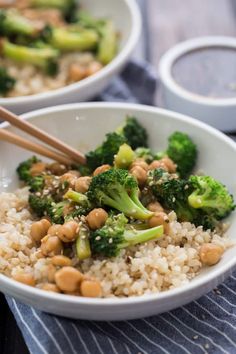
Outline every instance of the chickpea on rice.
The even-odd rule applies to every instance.
[[[97,281],[95,289],[98,296],[108,297],[119,296],[117,297],[135,296],[168,290],[189,283],[200,271],[206,261],[206,252],[202,257],[203,247],[209,244],[212,249],[220,250],[218,260],[223,251],[232,245],[232,241],[214,232],[203,231],[201,227],[196,227],[188,222],[180,223],[176,220],[176,216],[173,211],[168,215],[169,221],[169,234],[164,236],[160,241],[156,241],[123,250],[119,256],[113,259],[102,260],[96,259],[88,259],[79,264],[75,254],[70,258],[60,255],[55,255],[51,257],[42,257],[41,250],[37,246],[38,238],[35,243],[30,236],[31,228],[35,221],[28,209],[27,197],[29,193],[27,187],[12,193],[1,193],[0,198],[1,209],[0,214],[0,272],[16,280],[48,291],[59,292],[64,292],[65,287],[60,288],[60,281],[51,282],[50,274],[51,266],[55,267],[55,279],[60,279],[57,274],[60,269],[73,266],[79,273],[74,277],[80,279],[79,274],[83,274],[84,282],[76,284],[82,289],[81,294],[85,296],[91,296],[89,282]],[[76,286],[69,285],[66,291],[76,290]]]

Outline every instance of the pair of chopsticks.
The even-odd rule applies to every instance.
[[[31,135],[50,146],[57,150],[52,150],[45,146],[35,143],[9,131],[3,128],[0,128],[0,139],[18,146],[25,149],[49,158],[53,160],[57,161],[63,164],[70,165],[73,163],[85,164],[86,160],[85,156],[80,152],[56,138],[50,135],[39,128],[33,125],[27,121],[22,119],[13,113],[6,109],[0,106],[0,119],[8,122],[14,126]]]

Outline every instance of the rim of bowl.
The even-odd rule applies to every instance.
[[[19,291],[28,296],[39,296],[43,299],[48,299],[58,301],[62,303],[85,304],[91,306],[114,306],[134,304],[140,304],[165,299],[170,299],[176,296],[180,296],[199,287],[203,286],[216,278],[218,278],[231,270],[236,264],[236,258],[233,258],[211,273],[207,273],[191,282],[178,288],[172,289],[159,293],[140,295],[142,296],[131,296],[127,298],[101,298],[97,299],[78,297],[69,295],[52,293],[28,286],[15,281],[0,273],[0,282],[4,283],[14,291]],[[101,109],[112,109],[132,110],[143,113],[147,112],[169,116],[171,119],[184,122],[189,123],[194,127],[195,126],[205,130],[214,136],[222,140],[236,151],[236,145],[234,141],[216,129],[202,122],[195,119],[179,113],[160,108],[138,104],[126,103],[115,103],[93,102],[89,102],[87,103],[79,103],[63,105],[40,109],[22,115],[21,117],[27,120],[41,115],[41,114],[65,111],[83,108]],[[2,123],[0,127],[8,127],[10,123]]]
[[[172,75],[172,68],[176,60],[177,60],[182,56],[197,49],[201,49],[213,47],[220,47],[234,49],[236,50],[236,40],[234,37],[224,36],[205,36],[191,39],[180,43],[169,49],[162,57],[160,61],[159,68],[160,78],[164,86],[165,86],[177,96],[190,102],[195,103],[211,106],[236,106],[236,98],[212,98],[192,93],[179,85],[175,80]]]
[[[22,104],[27,102],[35,103],[46,98],[48,99],[56,97],[61,94],[69,93],[75,90],[82,90],[94,83],[98,82],[112,74],[114,71],[122,66],[132,53],[137,43],[141,33],[142,22],[141,15],[139,8],[135,0],[122,0],[126,5],[131,17],[131,31],[130,35],[123,48],[110,63],[105,66],[98,72],[80,81],[57,89],[31,95],[5,98],[0,98],[0,105],[9,104]]]

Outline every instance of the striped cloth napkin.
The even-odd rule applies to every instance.
[[[30,352],[34,354],[136,354],[169,354],[200,354],[204,353],[219,354],[236,353],[236,273],[227,279],[228,280],[213,291],[199,299],[183,307],[161,315],[144,319],[121,322],[96,322],[66,319],[46,314],[34,309],[7,296],[8,303],[18,323]],[[99,99],[139,102],[152,105],[156,84],[156,78],[151,68],[145,63],[131,62],[123,72],[102,95]]]

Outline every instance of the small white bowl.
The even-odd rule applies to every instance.
[[[0,98],[0,104],[10,110],[18,114],[24,113],[32,110],[60,104],[85,101],[101,93],[108,84],[114,75],[118,74],[123,68],[130,58],[137,44],[141,31],[141,15],[137,4],[135,0],[101,0],[97,1],[93,0],[79,0],[80,5],[95,17],[107,17],[112,19],[120,35],[119,51],[117,55],[111,62],[98,72],[93,75],[78,82],[62,87],[62,88],[28,96],[21,96],[10,98]]]
[[[199,152],[197,169],[201,168],[207,173],[222,181],[235,196],[236,194],[235,163],[236,145],[232,140],[213,128],[191,118],[169,111],[141,105],[118,103],[87,103],[83,104],[75,104],[53,107],[29,113],[22,117],[28,119],[35,125],[56,136],[60,139],[83,151],[87,151],[94,148],[103,140],[106,133],[113,131],[122,123],[126,114],[136,116],[146,128],[149,134],[151,147],[156,151],[166,148],[168,135],[177,130],[188,133],[197,144]],[[222,282],[236,264],[235,251],[236,247],[232,247],[225,252],[220,262],[214,266],[207,268],[203,271],[187,285],[160,293],[137,297],[96,299],[57,294],[47,292],[21,284],[5,276],[0,274],[0,287],[1,291],[25,303],[33,306],[43,311],[72,318],[92,320],[124,320],[145,317],[167,311],[187,303],[208,292]],[[19,184],[15,170],[17,165],[23,160],[33,155],[28,152],[4,142],[0,142],[0,191],[14,190]],[[232,213],[230,220],[231,224],[228,234],[231,239],[236,240],[236,214]],[[18,130],[5,123],[0,126],[14,132]]]
[[[232,98],[212,98],[193,93],[182,87],[176,82],[172,74],[172,69],[175,62],[183,56],[189,53],[200,49],[222,47],[220,48],[234,49],[236,54],[236,39],[232,37],[216,36],[218,37],[201,37],[188,40],[175,46],[166,52],[161,59],[159,69],[160,77],[163,89],[163,95],[166,108],[185,114],[190,115],[223,131],[228,132],[236,130],[236,95]]]

